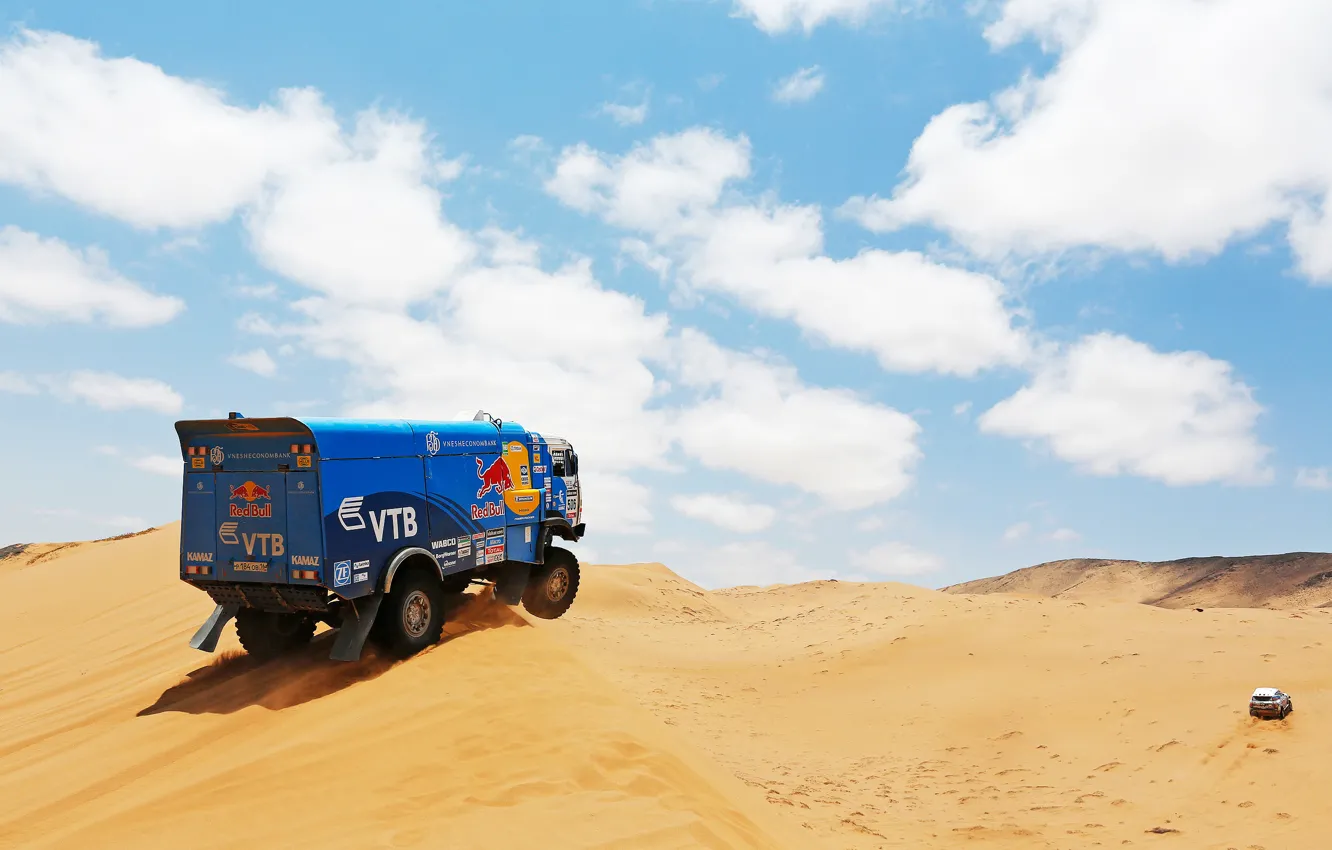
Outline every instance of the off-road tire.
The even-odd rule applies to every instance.
[[[522,596],[522,604],[529,613],[543,619],[556,619],[565,613],[573,603],[579,587],[580,574],[578,561],[572,553],[562,548],[552,547],[547,549],[544,564],[533,568]]]
[[[424,571],[414,571],[404,576],[396,577],[391,591],[381,605],[374,624],[376,635],[396,657],[406,658],[440,641],[445,616],[444,595],[438,577]]]
[[[241,645],[250,656],[260,661],[268,660],[307,645],[312,638],[316,627],[314,619],[304,614],[271,612],[243,607],[236,615],[236,629]]]

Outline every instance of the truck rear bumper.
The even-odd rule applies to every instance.
[[[237,605],[241,607],[276,612],[303,611],[321,613],[329,611],[329,594],[325,588],[316,586],[241,582],[187,581],[192,585],[204,591],[219,605]]]

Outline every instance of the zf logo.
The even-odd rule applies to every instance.
[[[415,509],[411,507],[396,507],[377,511],[373,510],[368,511],[371,526],[377,542],[382,542],[385,536],[386,526],[391,527],[392,539],[410,538],[415,537],[418,532]],[[363,497],[345,497],[339,506],[338,517],[343,528],[348,531],[365,530],[366,525],[362,509]]]

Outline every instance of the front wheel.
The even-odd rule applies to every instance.
[[[392,590],[382,604],[377,616],[377,629],[391,652],[399,657],[408,657],[438,642],[441,636],[444,619],[442,588],[436,577],[420,570],[398,579],[393,584]]]
[[[271,612],[243,607],[236,615],[236,625],[238,637],[247,654],[261,661],[270,659],[308,644],[313,636],[316,624],[313,618],[303,614]]]
[[[530,613],[542,619],[554,619],[560,617],[570,608],[578,591],[580,576],[578,561],[572,553],[564,549],[552,547],[547,552],[544,564],[534,568],[522,597],[523,606]]]

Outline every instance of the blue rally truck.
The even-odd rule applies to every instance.
[[[555,538],[576,542],[584,535],[577,455],[569,443],[478,412],[472,421],[423,422],[394,420],[246,418],[232,412],[227,419],[177,421],[175,426],[185,462],[179,578],[209,594],[217,607],[191,640],[193,648],[212,652],[226,623],[234,618],[241,643],[250,655],[266,659],[308,643],[319,621],[339,629],[330,656],[343,661],[357,661],[368,636],[402,657],[438,641],[446,613],[473,581],[493,583],[498,599],[550,620],[569,609],[579,586],[579,565],[571,551],[552,544]]]

